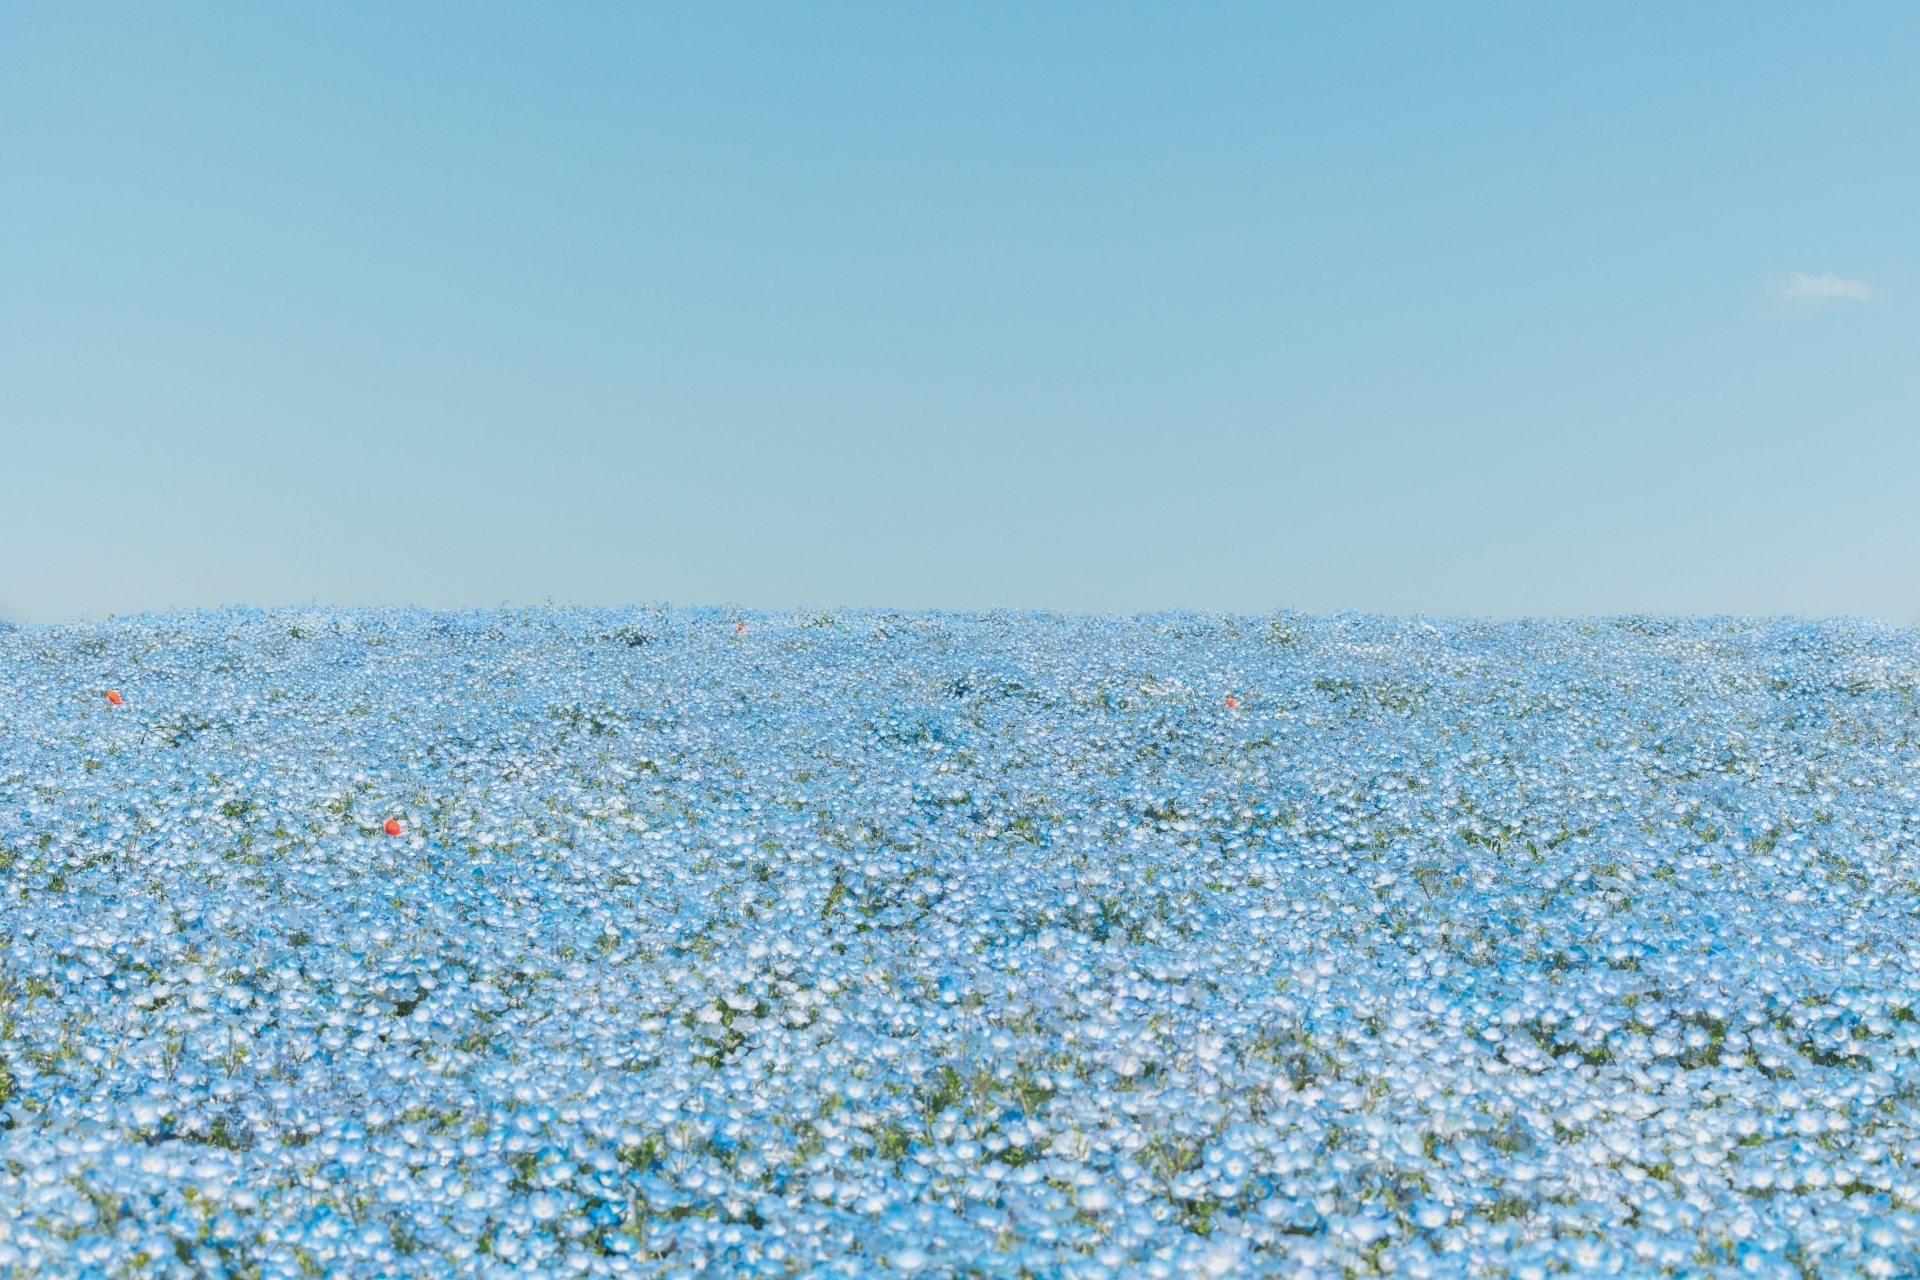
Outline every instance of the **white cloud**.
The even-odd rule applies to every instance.
[[[1884,299],[1887,294],[1863,281],[1843,278],[1829,272],[1817,276],[1794,272],[1775,284],[1774,293],[1781,305],[1791,311],[1803,312],[1816,311],[1836,303],[1847,302],[1870,302]]]

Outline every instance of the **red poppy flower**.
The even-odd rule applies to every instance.
[[[384,824],[384,830],[389,836],[397,837],[403,834],[404,830],[403,826],[397,818],[389,818]]]

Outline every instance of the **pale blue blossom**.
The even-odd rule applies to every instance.
[[[1499,625],[1339,616],[768,615],[657,609],[482,612],[242,611],[0,631],[0,1275],[1008,1276],[1913,1275],[1920,1190],[1916,649],[1912,632],[1870,624],[1637,619]]]

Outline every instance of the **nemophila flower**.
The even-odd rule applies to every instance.
[[[751,651],[710,610],[214,613],[0,633],[0,1274],[1148,1275],[1913,1274],[1920,1189],[1915,956],[1911,633],[1863,624],[1672,622],[1433,624],[1355,617],[757,615]],[[135,673],[117,713],[85,694]]]

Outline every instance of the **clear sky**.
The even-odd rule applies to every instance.
[[[222,604],[736,603],[747,606],[1338,609],[1492,615],[1624,612],[1920,614],[1920,5],[1137,6],[1091,5],[8,5],[0,9],[0,615],[24,622]]]

